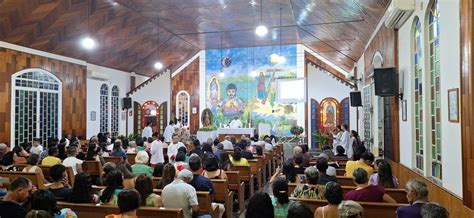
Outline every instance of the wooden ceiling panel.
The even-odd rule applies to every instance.
[[[178,67],[201,49],[216,49],[221,48],[262,46],[301,43],[318,52],[329,60],[347,70],[351,69],[355,61],[360,57],[367,41],[384,12],[390,0],[359,0],[355,1],[331,0],[263,0],[261,5],[260,0],[41,0],[0,0],[0,40],[40,50],[83,60],[91,63],[126,71],[133,71],[139,74],[151,76],[157,72],[152,67],[156,59],[161,59],[165,66]],[[98,47],[92,51],[86,51],[79,46],[79,41],[85,36],[91,36],[97,41]],[[269,29],[269,34],[261,38],[254,34],[255,27],[261,23],[261,16],[263,22]]]

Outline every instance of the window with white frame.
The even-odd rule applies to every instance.
[[[40,138],[43,145],[46,145],[49,138],[60,137],[61,125],[61,112],[62,83],[56,76],[49,72],[41,69],[26,69],[12,75],[12,96],[11,135],[11,146],[19,145],[24,142],[30,142],[35,138]]]
[[[176,99],[176,109],[177,119],[180,119],[183,126],[187,126],[189,125],[190,109],[190,98],[189,94],[185,91],[181,91],[177,94]]]
[[[108,132],[109,122],[109,88],[107,84],[102,84],[100,88],[100,132],[104,133]]]
[[[119,133],[119,112],[120,114],[119,107],[119,90],[118,86],[113,86],[111,92],[111,133],[112,137],[117,137]]]

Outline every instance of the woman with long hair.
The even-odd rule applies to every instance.
[[[174,179],[176,175],[176,170],[173,164],[169,163],[168,163],[164,166],[163,171],[162,180],[159,181],[156,188],[158,189],[162,189],[167,185],[171,183]]]
[[[101,203],[108,204],[112,204],[116,205],[117,203],[117,196],[119,192],[123,189],[123,176],[121,172],[119,171],[112,171],[107,175],[106,180],[106,188],[100,191],[99,194],[99,199]]]
[[[53,217],[57,218],[64,217],[77,217],[77,216],[74,211],[70,210],[72,209],[66,208],[60,209],[57,205],[57,201],[54,195],[48,190],[41,190],[41,189],[31,194],[30,199],[31,210],[43,210],[47,212]]]
[[[205,170],[203,170],[202,175],[208,178],[213,179],[227,179],[227,176],[225,170],[220,169],[219,166],[219,161],[217,157],[215,155],[211,154],[207,154],[206,157],[207,160],[205,166]]]
[[[67,201],[73,203],[98,203],[98,196],[94,194],[93,195],[92,184],[92,180],[91,176],[87,173],[78,173],[75,177],[75,182],[73,187],[72,192]]]
[[[288,195],[288,183],[285,179],[281,177],[277,177],[274,182],[273,185],[273,193],[272,202],[274,209],[274,217],[277,218],[286,218],[288,213],[289,198]]]
[[[139,192],[141,200],[141,206],[156,207],[160,207],[162,206],[161,197],[153,192],[153,185],[151,177],[150,177],[145,174],[141,174],[136,178],[135,185],[135,189]]]
[[[226,171],[231,170],[233,166],[231,162],[230,161],[229,156],[225,151],[220,154],[219,164],[219,169]]]
[[[126,162],[122,161],[117,166],[117,170],[121,172],[123,176],[123,188],[126,189],[130,188],[134,188],[135,184],[135,176],[132,172],[132,168],[130,164]]]
[[[243,158],[242,153],[242,149],[239,147],[235,147],[234,150],[233,154],[231,155],[229,159],[233,166],[249,166],[247,159]]]
[[[269,195],[265,192],[256,192],[249,200],[248,207],[246,208],[246,212],[245,217],[249,217],[268,218],[274,218],[274,209],[272,204],[272,200]]]
[[[382,160],[376,162],[378,169],[377,173],[373,174],[370,178],[369,183],[373,185],[379,185],[385,188],[398,188],[399,184],[398,179],[394,176],[393,175],[390,163],[387,161],[382,159]]]
[[[41,180],[46,184],[50,182],[45,179],[45,178],[41,168],[38,165],[40,161],[39,160],[39,155],[37,154],[31,153],[27,160],[27,166],[23,168],[22,172],[35,173],[36,173],[40,174]]]

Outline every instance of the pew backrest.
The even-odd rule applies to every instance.
[[[39,166],[41,169],[46,180],[53,182],[53,181],[50,175],[50,168],[53,166],[40,165]],[[74,185],[74,181],[75,177],[72,167],[68,166],[66,168],[66,172],[69,183],[72,187]]]
[[[128,163],[131,165],[135,164],[135,158],[137,154],[138,153],[126,153],[127,157]]]
[[[91,175],[92,176],[102,176],[103,172],[102,165],[100,161],[89,161],[85,160],[87,161],[83,161],[82,165],[82,169],[84,173],[87,173]]]
[[[19,172],[0,171],[0,178],[4,178],[9,180],[9,184],[10,183],[14,180],[19,177],[22,177],[30,180],[32,184],[38,188],[39,189],[46,189],[44,182],[41,177],[39,172],[35,173]]]
[[[112,162],[116,164],[118,164],[123,160],[122,157],[111,156],[109,157],[103,157],[106,163],[108,162]]]

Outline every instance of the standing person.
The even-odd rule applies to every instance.
[[[32,147],[30,149],[30,153],[34,154],[38,154],[38,155],[43,151],[43,147],[40,143],[40,139],[38,138],[34,138],[33,140]]]
[[[242,128],[243,126],[243,125],[238,116],[236,116],[235,115],[234,120],[232,120],[230,124],[229,123],[230,128]]]
[[[421,210],[422,206],[428,203],[429,190],[427,186],[424,182],[414,179],[410,179],[406,184],[406,190],[407,194],[406,196],[410,205],[408,206],[402,206],[396,209],[396,213],[398,218],[416,218],[421,217]]]
[[[29,196],[32,189],[32,184],[27,178],[19,177],[14,180],[11,183],[6,194],[0,202],[0,217],[18,217],[22,218],[26,216],[28,210],[21,205]]]
[[[182,208],[183,210],[184,218],[191,218],[193,214],[199,212],[199,205],[195,188],[188,183],[193,179],[193,175],[191,171],[184,169],[178,173],[177,178],[171,183],[165,186],[162,192],[162,199],[164,207],[169,208]]]
[[[167,154],[169,158],[170,162],[174,162],[175,159],[178,152],[178,149],[181,147],[185,147],[185,145],[181,142],[179,142],[179,139],[177,135],[173,135],[172,141],[173,142],[169,144]]]
[[[165,142],[168,144],[172,141],[173,136],[175,132],[173,124],[174,124],[173,121],[170,121],[168,126],[166,126],[166,127],[163,134],[165,138]]]
[[[342,146],[345,148],[346,154],[350,160],[353,154],[353,150],[351,138],[351,134],[349,133],[347,124],[343,124],[342,127],[342,132],[340,144]]]
[[[146,128],[145,126],[142,132],[142,137],[144,137],[148,138],[152,137],[153,133],[153,130],[151,126],[152,124],[150,121],[148,124],[147,122]]]
[[[163,145],[162,141],[161,141],[158,133],[154,133],[153,136],[155,139],[152,143],[150,151],[151,155],[150,163],[152,168],[153,168],[159,163],[163,163],[165,162],[164,158],[163,149]]]
[[[333,152],[336,153],[336,150],[337,146],[341,145],[341,140],[342,134],[341,127],[342,126],[338,125],[336,127],[331,134],[332,134],[333,140]]]

